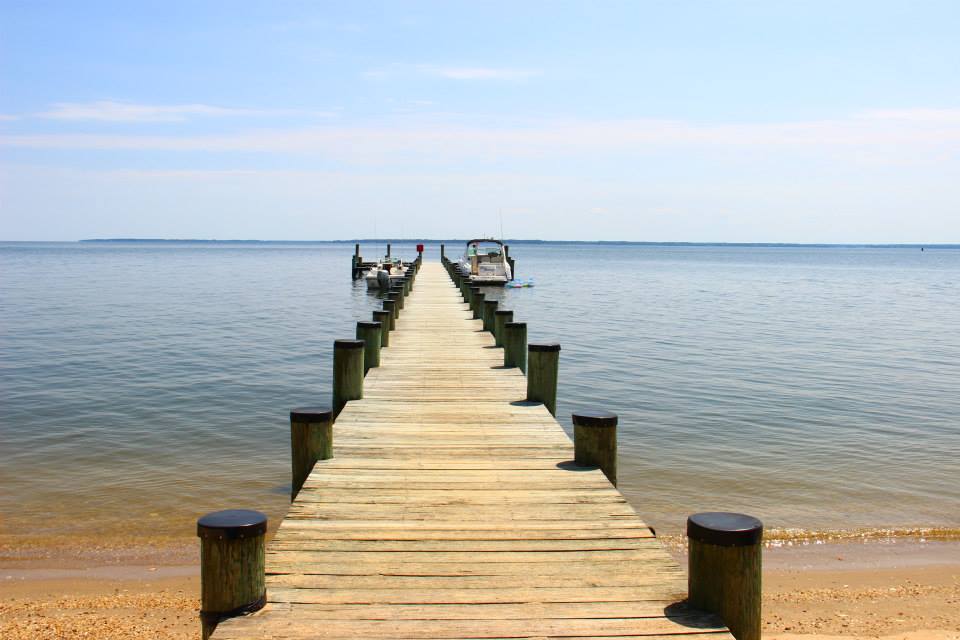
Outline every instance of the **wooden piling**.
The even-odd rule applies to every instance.
[[[380,352],[382,341],[382,326],[380,322],[368,321],[358,321],[356,329],[356,339],[364,341],[364,375],[372,368],[380,367]]]
[[[334,418],[338,415],[349,400],[363,399],[364,361],[364,340],[347,340],[343,339],[334,341],[333,368],[333,404]]]
[[[442,261],[446,260],[445,251],[445,247],[444,243],[440,243],[440,253],[441,259]]]
[[[526,373],[527,367],[527,324],[524,322],[505,322],[504,341],[504,367],[518,367],[522,372]]]
[[[260,512],[247,510],[228,510],[210,513],[197,520],[197,534],[201,541],[201,607],[200,611],[202,639],[207,640],[223,619],[257,611],[266,604],[265,571],[265,551],[264,538],[267,527],[267,517]]]
[[[291,493],[291,500],[295,499],[306,479],[317,461],[333,458],[333,411],[327,407],[303,407],[290,411],[292,476]]]
[[[388,243],[386,245],[386,257],[391,257],[391,245],[392,244]]]
[[[397,307],[398,311],[404,310],[405,304],[405,297],[402,284],[396,283],[392,285],[390,290],[391,294],[396,296],[395,299],[397,302]]]
[[[382,301],[382,305],[385,312],[386,310],[390,315],[389,330],[392,331],[396,329],[397,312],[395,300],[389,299],[389,295],[387,299]]]
[[[744,514],[721,512],[707,512],[691,515],[687,522],[687,533],[689,544],[688,567],[688,596],[690,605],[719,615],[737,640],[761,640],[761,582],[763,525],[760,520]]]
[[[582,466],[598,466],[613,485],[617,487],[617,429],[618,419],[617,415],[609,412],[589,410],[572,413],[572,419],[574,430],[575,464]]]
[[[387,310],[374,310],[372,313],[373,321],[381,323],[381,348],[389,347],[390,341],[390,327],[392,319],[392,312]]]
[[[479,290],[474,292],[473,297],[472,311],[473,311],[472,319],[483,319],[483,307],[485,300],[485,293]]]
[[[532,343],[528,345],[527,378],[527,401],[533,401],[542,402],[552,415],[556,416],[556,402],[560,343]]]
[[[400,293],[395,290],[391,290],[387,295],[387,300],[393,302],[394,320],[399,319],[399,312],[402,307],[401,301],[402,297],[402,293]],[[391,329],[395,328],[395,323],[393,323]]]
[[[485,298],[483,306],[483,312],[482,316],[483,320],[483,326],[484,330],[493,333],[494,329],[494,315],[498,307],[498,300],[486,300]]]
[[[504,347],[504,340],[505,324],[513,321],[513,310],[496,309],[494,319],[494,330],[495,346],[500,347]]]

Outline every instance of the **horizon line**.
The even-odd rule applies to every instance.
[[[774,247],[861,247],[894,248],[901,247],[960,248],[960,243],[950,242],[923,243],[919,242],[770,242],[762,241],[752,242],[730,241],[643,241],[621,240],[552,240],[512,238],[502,240],[506,243],[527,244],[583,244],[658,246],[703,246]],[[241,244],[333,244],[366,243],[425,243],[468,242],[469,238],[368,238],[289,240],[186,238],[155,238],[115,237],[113,238],[88,238],[76,240],[0,240],[5,243],[37,243],[52,242],[75,243],[134,243]]]

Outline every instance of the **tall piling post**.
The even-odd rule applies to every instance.
[[[532,343],[528,345],[527,378],[527,401],[542,402],[552,415],[556,416],[556,404],[560,343]]]
[[[386,245],[386,257],[389,258],[391,257],[391,245],[392,244],[388,243]]]
[[[617,429],[618,419],[617,415],[609,412],[589,410],[572,413],[572,419],[574,430],[575,464],[582,466],[597,466],[615,487],[617,483]]]
[[[340,339],[334,341],[333,368],[333,397],[332,408],[334,412],[334,418],[338,416],[348,401],[363,398],[364,363],[364,341]]]
[[[393,332],[396,328],[397,312],[395,300],[389,298],[382,301],[383,310],[390,314],[389,330]]]
[[[486,300],[485,298],[483,305],[483,326],[484,330],[493,333],[494,329],[494,325],[495,313],[498,307],[498,300]]]
[[[494,330],[495,346],[503,348],[504,344],[505,324],[513,321],[513,310],[497,309],[494,315]]]
[[[358,321],[356,328],[356,339],[364,341],[364,375],[372,368],[380,367],[380,353],[382,342],[382,326],[379,322],[371,321]]]
[[[325,460],[333,457],[333,411],[327,407],[304,407],[293,409],[290,413],[292,474],[291,500],[295,499],[303,484],[318,460]]]
[[[395,319],[399,319],[399,312],[402,308],[402,304],[401,300],[403,296],[401,292],[397,292],[395,289],[391,289],[387,296],[387,300],[395,302],[393,306]]]
[[[737,640],[761,640],[761,583],[763,526],[760,520],[745,514],[721,512],[707,512],[691,515],[687,522],[687,534],[689,543],[688,566],[688,601],[691,606],[719,615]]]
[[[201,542],[201,601],[200,612],[202,639],[207,640],[214,631],[221,620],[261,609],[266,604],[265,570],[265,533],[267,529],[267,518],[263,513],[249,510],[227,510],[207,514],[197,520],[197,534]]]
[[[485,293],[484,293],[478,289],[473,295],[473,303],[472,307],[473,313],[473,319],[483,319],[483,308],[485,300]]]
[[[440,243],[440,253],[441,259],[443,262],[446,258],[445,253],[445,247],[444,243]]]
[[[381,341],[380,339],[381,348],[389,347],[390,341],[390,328],[392,312],[385,310],[374,310],[372,313],[373,321],[381,323]]]
[[[504,367],[518,367],[522,372],[526,373],[527,367],[527,324],[524,322],[507,322],[504,326]]]

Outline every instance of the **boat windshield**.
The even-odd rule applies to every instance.
[[[473,241],[468,244],[467,251],[467,257],[480,256],[497,256],[501,254],[502,250],[501,246],[497,243],[478,241]]]

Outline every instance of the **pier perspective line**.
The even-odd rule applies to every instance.
[[[357,323],[357,339],[336,341],[333,406],[301,408],[291,412],[293,491],[291,509],[264,550],[265,516],[251,511],[221,511],[201,518],[203,634],[218,640],[301,638],[604,638],[694,636],[759,640],[760,524],[736,519],[740,514],[697,514],[687,526],[691,539],[690,580],[616,488],[616,415],[593,410],[574,415],[576,448],[555,418],[558,344],[526,344],[526,328],[466,284],[443,254],[441,262],[413,261],[408,275],[370,320]]]

